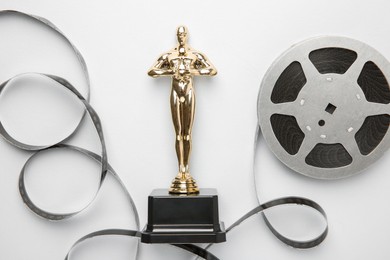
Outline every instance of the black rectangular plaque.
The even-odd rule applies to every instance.
[[[142,243],[217,243],[226,241],[226,236],[223,223],[219,221],[218,206],[218,197],[216,189],[200,189],[199,194],[182,195],[170,194],[167,189],[155,189],[150,195],[148,199],[148,222],[142,234],[141,239]]]

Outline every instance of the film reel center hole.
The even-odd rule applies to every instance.
[[[329,103],[325,109],[325,111],[331,114],[333,114],[337,107],[330,103]]]
[[[325,121],[321,119],[321,121],[320,119],[318,123],[319,125],[320,126],[324,126],[325,125]]]

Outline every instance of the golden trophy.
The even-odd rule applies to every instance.
[[[193,84],[193,76],[213,76],[217,74],[217,70],[208,60],[205,55],[192,49],[187,43],[187,28],[181,25],[177,30],[177,34],[178,46],[170,51],[160,56],[160,57],[149,71],[148,75],[152,77],[169,76],[172,78],[172,86],[170,100],[172,118],[176,134],[176,142],[175,146],[178,160],[179,169],[178,174],[172,183],[169,192],[173,194],[183,194],[200,193],[195,181],[190,174],[189,169],[189,161],[191,152],[192,140],[192,132],[195,110],[195,90]]]
[[[178,162],[178,174],[172,182],[170,189],[155,189],[149,197],[148,222],[141,236],[141,241],[145,243],[217,243],[226,241],[223,222],[219,222],[218,209],[218,197],[215,189],[199,189],[189,170],[189,162],[192,146],[192,132],[195,110],[195,92],[193,84],[193,76],[215,76],[218,72],[205,55],[192,49],[187,43],[188,32],[186,27],[180,26],[177,30],[178,45],[173,49],[161,55],[147,74],[152,77],[168,76],[172,78],[172,85],[170,103],[173,123],[176,135],[175,145]]]

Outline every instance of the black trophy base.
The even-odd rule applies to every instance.
[[[150,195],[148,201],[148,222],[141,235],[141,242],[146,243],[168,243],[172,244],[195,243],[218,243],[226,241],[226,234],[223,222],[219,222],[218,207],[218,198],[216,189],[200,189],[199,194],[181,195],[169,194],[168,190],[164,189],[155,189]]]

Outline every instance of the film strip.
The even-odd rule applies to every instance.
[[[109,165],[103,132],[100,120],[98,115],[89,102],[89,89],[87,97],[83,97],[74,86],[70,84],[67,80],[58,76],[41,73],[26,73],[14,76],[0,85],[0,94],[14,80],[27,74],[37,75],[58,84],[74,94],[77,99],[81,101],[85,108],[85,112],[91,119],[98,134],[101,145],[101,155],[96,154],[83,148],[66,144],[66,140],[76,133],[81,121],[73,132],[67,137],[57,143],[47,146],[36,146],[23,143],[15,139],[8,133],[0,121],[0,135],[11,144],[23,150],[36,151],[26,162],[21,171],[19,179],[19,189],[22,199],[29,209],[39,216],[48,220],[56,221],[66,219],[76,215],[91,205],[99,192],[107,174],[111,174],[120,184],[125,192],[132,209],[136,224],[136,230],[116,229],[109,229],[97,231],[86,235],[74,243],[65,259],[70,259],[70,254],[73,249],[85,240],[100,236],[128,236],[137,238],[141,235],[139,216],[134,202],[129,192],[113,168]],[[73,212],[62,214],[47,211],[36,206],[30,198],[27,192],[25,184],[25,177],[29,163],[38,158],[41,152],[53,149],[68,149],[89,157],[97,162],[101,164],[99,185],[92,200],[85,205],[81,210]],[[312,208],[320,213],[327,222],[325,211],[315,202],[306,198],[296,197],[286,197],[277,199],[261,204],[258,198],[259,205],[247,213],[231,225],[226,231],[229,232],[254,215],[261,213],[267,225],[275,236],[287,245],[298,248],[310,248],[319,245],[326,237],[328,230],[328,225],[317,237],[307,241],[292,240],[284,236],[276,230],[263,212],[268,209],[277,206],[289,204],[303,205]],[[41,23],[60,35],[72,48],[78,59],[89,87],[90,86],[88,72],[86,64],[81,54],[77,49],[59,29],[46,19],[36,16],[12,10],[2,10],[0,15],[10,14],[23,16]],[[218,258],[207,250],[212,245],[209,245],[205,248],[190,244],[174,244],[175,247],[188,251],[201,258],[212,260],[218,260]],[[257,145],[257,139],[260,134],[260,127],[256,128],[255,147],[255,152]],[[138,245],[135,255],[135,259],[138,259],[139,254],[139,238]],[[254,151],[254,161],[257,155]],[[256,177],[255,169],[254,171],[254,177]]]

